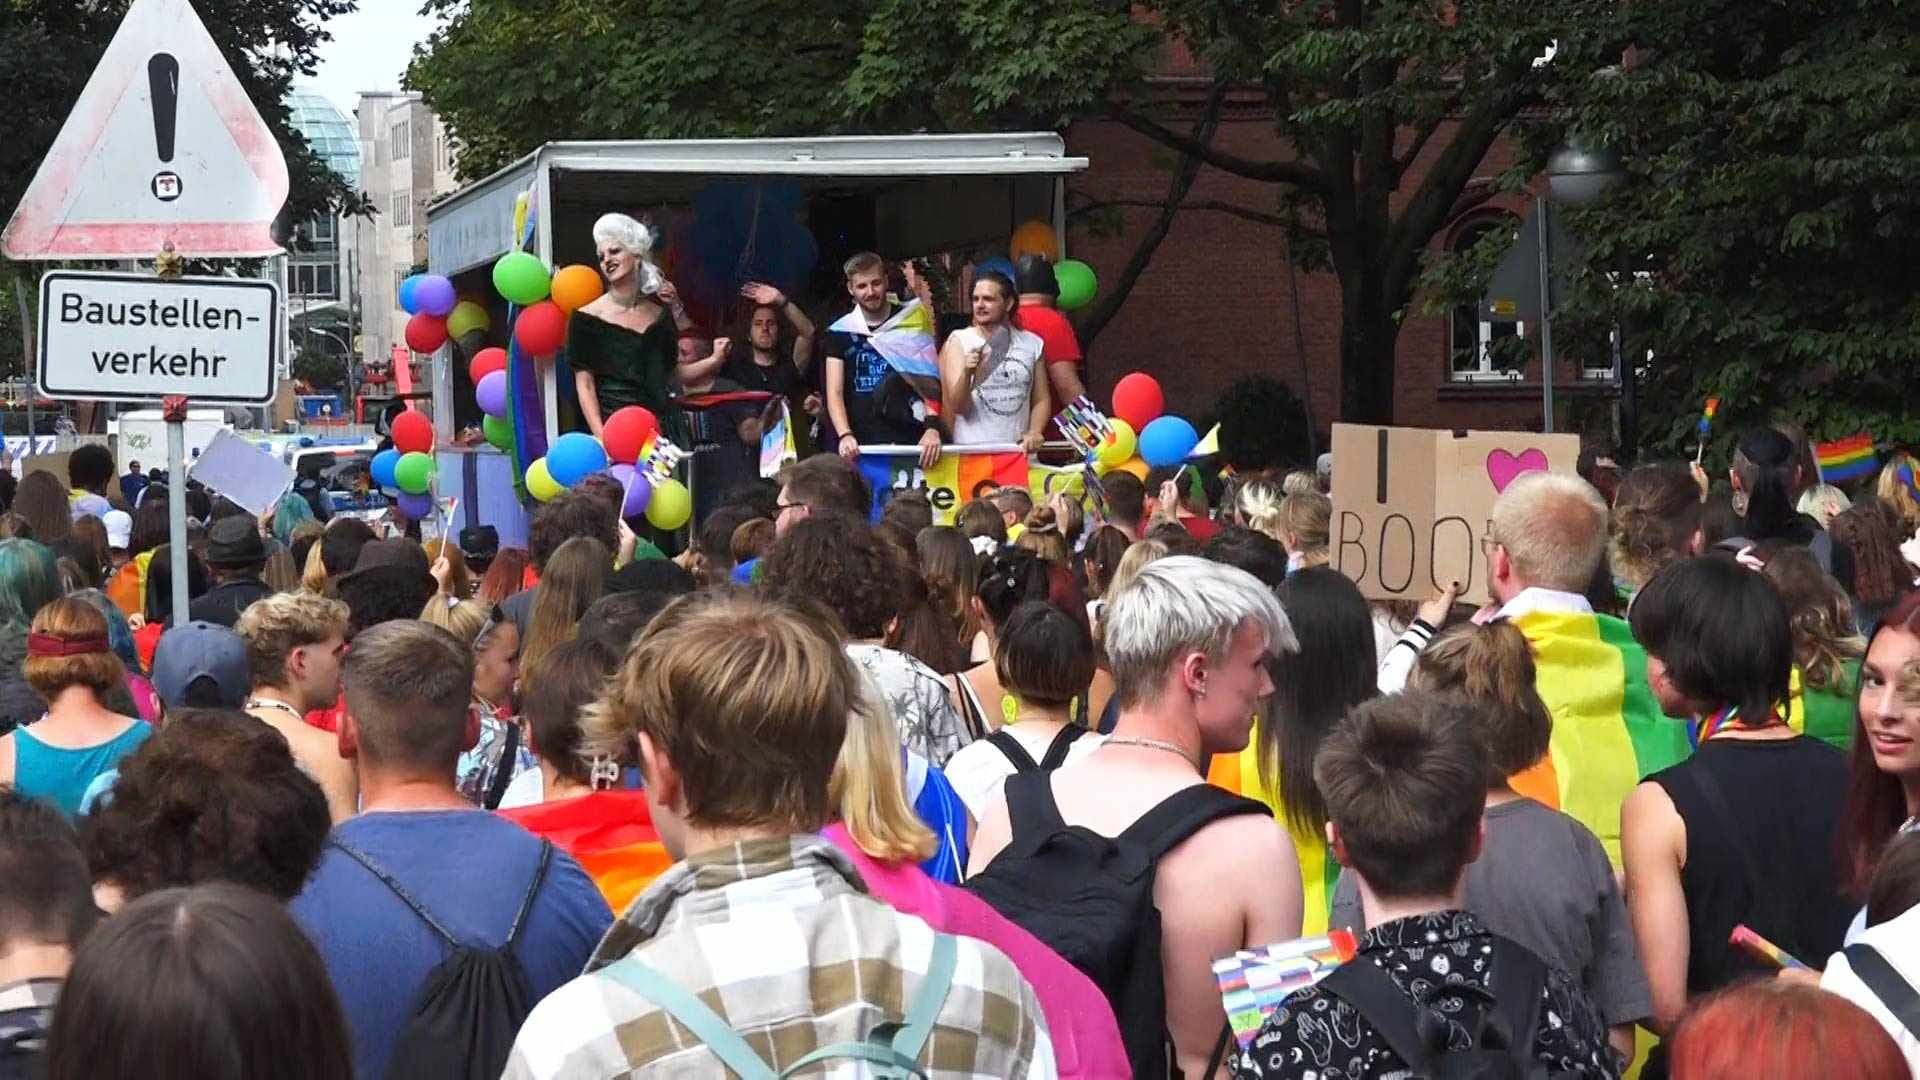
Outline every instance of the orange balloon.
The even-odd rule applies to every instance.
[[[1144,483],[1150,471],[1150,467],[1143,459],[1136,456],[1114,467],[1114,471],[1123,471],[1133,475]]]
[[[1043,256],[1051,263],[1058,263],[1060,254],[1057,233],[1050,223],[1039,220],[1030,220],[1017,227],[1010,240],[1009,253],[1012,260],[1016,262],[1026,254],[1035,254]]]
[[[574,264],[562,268],[553,275],[550,291],[550,299],[568,315],[602,295],[604,288],[599,273],[590,266]]]

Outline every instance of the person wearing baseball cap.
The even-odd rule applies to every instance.
[[[164,631],[154,652],[152,683],[167,712],[197,708],[239,708],[246,699],[250,685],[246,639],[231,628],[196,619]]]
[[[255,601],[272,594],[272,590],[260,579],[268,554],[255,519],[236,514],[215,520],[209,528],[204,558],[216,582],[205,594],[190,604],[189,615],[191,619],[231,628],[245,609]]]
[[[1055,404],[1062,406],[1086,394],[1081,371],[1083,353],[1072,324],[1057,306],[1060,289],[1051,262],[1042,254],[1026,254],[1019,259],[1016,270],[1016,287],[1019,293],[1018,326],[1041,338],[1043,360]]]

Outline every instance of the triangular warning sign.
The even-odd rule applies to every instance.
[[[280,253],[270,226],[286,199],[289,184],[285,161],[273,136],[188,0],[135,0],[0,238],[0,250],[14,260],[150,258],[169,242],[183,255],[203,257],[253,257]]]

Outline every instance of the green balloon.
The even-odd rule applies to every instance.
[[[513,252],[496,261],[492,274],[494,285],[499,294],[510,302],[523,307],[537,303],[548,297],[551,281],[551,275],[544,263],[535,255],[525,252]]]
[[[1057,304],[1060,309],[1070,311],[1083,307],[1093,299],[1097,291],[1097,280],[1091,267],[1083,261],[1068,259],[1060,262],[1053,268],[1059,289]]]
[[[395,486],[407,494],[423,494],[428,491],[435,472],[435,463],[430,454],[417,452],[409,452],[401,456],[394,469]]]
[[[485,439],[492,446],[503,451],[510,451],[514,444],[514,433],[510,419],[488,415],[483,417],[482,428]]]

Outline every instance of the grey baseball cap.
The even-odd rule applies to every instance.
[[[153,661],[152,682],[158,695],[169,709],[185,708],[188,688],[198,679],[209,678],[217,689],[221,707],[241,708],[251,686],[245,639],[234,630],[204,621],[192,621],[171,627],[164,632],[156,647]]]

